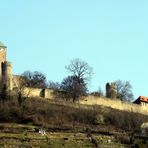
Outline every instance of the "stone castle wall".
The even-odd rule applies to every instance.
[[[51,89],[44,88],[46,89],[42,88],[36,88],[26,87],[24,90],[23,94],[28,97],[41,97],[51,99],[53,99],[53,90]],[[12,78],[12,87],[13,89],[19,87],[19,83],[20,79],[21,76],[17,75],[13,75]]]
[[[79,101],[80,104],[91,105],[99,105],[109,107],[120,110],[134,112],[141,113],[147,115],[148,115],[148,111],[147,106],[145,107],[146,106],[141,106],[137,104],[135,104],[128,102],[122,101],[118,99],[101,98],[100,97],[89,96]]]
[[[53,94],[53,90],[52,89],[48,89],[36,88],[28,88],[28,87],[24,89],[24,95],[26,95],[28,97],[41,97],[49,99],[53,99],[54,98]]]
[[[18,87],[19,83],[20,76],[18,75],[12,75],[12,89],[15,88],[17,88]]]
[[[0,43],[0,81],[2,80],[3,83],[6,84],[9,90],[13,92],[11,93],[15,92],[15,89],[19,88],[21,84],[20,82],[22,77],[18,75],[12,75],[12,63],[7,61],[6,56],[6,48],[7,48],[1,41]],[[49,98],[49,99],[53,98],[52,94],[53,90],[49,89],[35,88],[24,88],[22,93],[24,93],[22,94],[28,97],[40,97]]]
[[[54,91],[55,90],[49,89],[45,89],[45,96],[44,97],[49,99],[53,99],[54,97],[54,93],[53,95]]]

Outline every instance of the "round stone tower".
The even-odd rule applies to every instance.
[[[116,98],[117,94],[116,89],[116,84],[114,83],[109,84],[111,83],[107,83],[106,86],[106,97],[111,98]]]
[[[0,43],[0,80],[2,80],[2,73],[3,69],[2,71],[3,63],[7,62],[6,61],[6,48],[7,48],[1,41]]]
[[[2,79],[5,84],[7,84],[8,90],[12,90],[12,63],[10,62],[6,62],[8,61],[4,62],[2,68],[3,66],[2,71]]]
[[[1,41],[0,43],[0,81],[5,84],[6,84],[8,89],[11,90],[12,90],[12,64],[11,62],[7,62],[6,55],[6,48],[7,48]]]

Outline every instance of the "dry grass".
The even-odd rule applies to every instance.
[[[104,124],[104,128],[108,133],[108,126],[110,126],[113,128],[111,130],[117,129],[119,130],[123,130],[132,131],[136,129],[139,129],[142,123],[148,121],[148,116],[137,113],[125,111],[121,111],[109,107],[105,107],[97,105],[84,105],[76,103],[72,103],[64,101],[57,101],[49,100],[38,98],[27,99],[23,104],[21,108],[17,104],[16,100],[11,100],[6,102],[2,104],[0,104],[0,122],[10,122],[28,124],[32,124],[38,126],[40,126],[56,130],[57,129],[83,130],[85,128],[83,127],[99,128],[96,130],[100,130],[100,125]]]
[[[18,133],[21,138],[19,139],[24,142],[28,140],[28,137],[21,137],[22,131],[27,130],[31,130],[33,126],[39,127],[40,128],[44,128],[52,132],[62,131],[70,133],[71,132],[77,133],[80,132],[86,135],[86,129],[91,129],[92,134],[102,134],[107,136],[114,135],[114,136],[118,134],[120,135],[119,141],[125,141],[122,143],[128,143],[130,137],[127,133],[132,133],[140,130],[140,127],[143,122],[148,122],[148,116],[143,114],[114,109],[110,107],[99,105],[86,105],[75,103],[68,102],[64,101],[59,101],[49,100],[38,98],[30,98],[23,103],[20,108],[16,99],[9,100],[5,102],[0,104],[0,122],[8,122],[28,125],[30,126],[19,126],[19,131],[14,123],[9,128],[9,124],[0,124],[0,132],[14,134]],[[55,138],[49,142],[49,146],[53,142],[55,142]],[[103,102],[108,101],[108,104],[114,101],[112,100],[106,100]],[[17,138],[16,135],[12,135],[13,138]],[[55,146],[56,148],[59,142],[58,140]],[[32,138],[34,136],[29,134]],[[72,147],[71,144],[67,146]],[[69,137],[71,136],[67,136],[66,139]],[[49,139],[51,138],[49,135]],[[62,136],[62,140],[64,139]],[[91,142],[87,140],[87,142]],[[57,136],[60,137],[60,135]],[[61,145],[61,140],[60,143]]]

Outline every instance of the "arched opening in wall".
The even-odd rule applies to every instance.
[[[45,89],[42,89],[40,93],[40,97],[45,97]]]

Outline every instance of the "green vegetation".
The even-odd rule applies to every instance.
[[[3,146],[13,145],[17,147],[21,146],[28,147],[31,145],[34,147],[51,147],[55,148],[62,147],[68,148],[69,147],[97,147],[101,146],[124,147],[124,146],[129,147],[137,145],[142,145],[147,146],[148,141],[140,138],[134,137],[135,134],[141,134],[141,124],[148,121],[148,116],[136,113],[121,111],[110,108],[95,105],[95,106],[80,105],[80,104],[62,101],[56,100],[49,100],[38,98],[29,98],[23,103],[21,107],[18,104],[17,99],[13,98],[4,102],[1,102],[0,107],[0,146],[5,147]],[[42,135],[35,131],[35,129],[42,129],[42,128],[46,130],[46,135],[42,136]]]
[[[51,132],[46,132],[48,133],[44,136],[41,135],[37,133],[28,133],[27,135],[23,134],[0,134],[0,139],[4,139],[2,140],[0,140],[0,145],[3,146],[7,146],[9,145],[14,146],[31,147],[29,146],[36,147],[50,147],[55,148],[62,147],[67,148],[72,147],[72,148],[76,147],[77,148],[82,147],[80,148],[92,147],[92,143],[89,140],[85,135],[85,134],[78,133],[74,134],[76,133],[55,132],[57,133]],[[2,141],[5,139],[7,139],[7,141]]]

